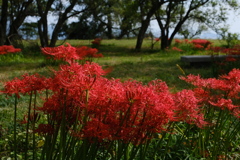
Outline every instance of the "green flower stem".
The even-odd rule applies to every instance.
[[[25,159],[29,159],[27,158],[28,148],[29,143],[28,145],[29,141],[28,143],[29,131],[29,127],[30,123],[29,125],[30,121],[31,108],[32,102],[32,97],[33,91],[31,91],[30,96],[28,110],[28,112],[27,117],[28,115],[27,119],[26,134],[26,139],[25,140],[26,146],[25,155]]]
[[[157,141],[157,143],[154,147],[154,148],[153,154],[154,158],[157,153],[157,149],[159,148],[162,148],[163,144],[164,143],[162,143],[165,138],[167,137],[168,133],[169,132],[166,132],[172,128],[175,129],[173,127],[175,126],[174,122],[172,122],[168,125],[167,130],[167,131],[166,131],[161,134],[161,139],[160,137]]]
[[[17,160],[17,138],[16,137],[17,133],[16,129],[17,117],[17,101],[18,103],[17,98],[18,100],[17,94],[15,94],[15,98],[14,111],[14,156],[15,160]]]
[[[60,129],[60,143],[59,141],[60,145],[58,146],[60,146],[59,150],[60,152],[59,156],[59,160],[65,160],[66,148],[66,143],[67,133],[66,129],[67,131],[66,126],[66,110],[67,104],[66,106],[67,99],[66,101],[68,94],[67,90],[66,93],[66,95],[64,95],[64,91],[62,91],[62,95],[64,96],[63,99],[64,97],[64,101],[62,105],[63,107],[62,115],[62,119]]]
[[[36,113],[36,107],[37,93],[38,92],[34,91],[34,104],[33,108],[34,106],[33,111],[33,117],[34,115],[32,124],[33,136],[33,160],[35,159],[36,155],[36,151],[35,148],[36,150],[36,145],[35,132],[34,133],[35,128],[35,124],[37,120],[37,117],[35,117]]]

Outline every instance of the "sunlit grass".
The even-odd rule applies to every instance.
[[[130,39],[118,40],[114,39],[110,40],[103,39],[99,48],[99,53],[102,53],[105,57],[93,60],[106,68],[111,67],[112,71],[107,76],[108,78],[112,78],[120,79],[123,81],[130,79],[132,79],[146,83],[152,80],[159,79],[163,80],[168,84],[170,88],[181,89],[185,87],[185,83],[180,80],[179,76],[184,75],[183,74],[176,65],[178,64],[182,67],[186,74],[200,74],[204,77],[208,77],[212,76],[212,71],[211,67],[197,68],[189,67],[188,65],[181,62],[180,57],[183,55],[195,54],[199,54],[197,51],[195,52],[191,50],[191,53],[187,52],[182,53],[178,52],[171,51],[165,52],[159,50],[160,46],[160,43],[156,43],[153,50],[151,47],[151,39],[145,39],[143,43],[142,51],[137,53],[134,49],[136,43],[136,39]],[[51,65],[46,62],[45,58],[41,53],[39,48],[32,49],[33,46],[26,46],[22,53],[21,59],[15,60],[7,60],[1,61],[0,68],[0,81],[5,81],[22,75],[28,73],[30,74],[35,73],[39,73],[45,75],[49,75]],[[91,46],[91,40],[70,40],[66,41],[58,41],[58,46],[67,42],[74,46],[82,46],[84,45]]]

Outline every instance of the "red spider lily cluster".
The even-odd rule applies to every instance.
[[[189,39],[178,40],[180,39],[175,39],[175,45],[177,46],[184,45],[188,45],[186,46],[191,47],[196,50],[202,50],[209,49],[212,43],[210,41],[202,39],[195,39],[191,41],[187,40]]]
[[[183,52],[183,50],[179,48],[175,47],[170,48],[175,51],[182,52]]]
[[[2,45],[4,46],[0,46],[0,55],[1,55],[9,53],[21,52],[21,49],[19,48],[15,48],[11,45]]]
[[[184,44],[185,43],[186,44],[191,43],[191,41],[190,43],[188,39],[178,40],[180,39],[175,39],[175,43],[176,45],[180,44]]]
[[[65,60],[70,64],[60,65],[60,71],[54,71],[54,76],[50,78],[43,77],[37,74],[33,75],[23,75],[22,78],[16,78],[13,80],[5,83],[5,88],[2,92],[11,95],[16,94],[19,98],[20,94],[30,94],[46,90],[53,94],[45,99],[44,104],[36,109],[37,112],[47,115],[53,123],[49,124],[40,124],[35,131],[45,135],[51,134],[59,128],[63,121],[71,136],[81,139],[85,138],[92,140],[97,138],[99,141],[108,140],[122,140],[127,143],[139,144],[150,138],[155,134],[166,130],[166,126],[171,122],[182,121],[202,127],[206,124],[203,114],[199,110],[198,100],[194,96],[194,92],[185,90],[175,94],[170,93],[167,84],[159,80],[152,81],[147,85],[143,85],[141,82],[133,81],[120,82],[122,81],[114,79],[109,79],[102,77],[107,73],[98,64],[87,62],[83,65],[73,62],[73,59],[79,59],[79,52],[70,45],[66,47],[62,46],[54,48],[43,48],[44,52]]]
[[[205,46],[209,45],[210,43],[211,45],[211,42],[207,40],[203,39],[195,39],[190,42],[194,44],[199,44]]]
[[[213,44],[209,41],[204,39],[195,39],[190,42],[194,45],[194,48],[199,49],[206,48],[210,45]]]
[[[219,108],[223,110],[225,109],[229,110],[232,114],[238,118],[240,118],[240,107],[235,101],[240,99],[239,92],[240,94],[240,70],[238,69],[234,69],[227,75],[223,75],[218,78],[220,79],[212,78],[204,79],[199,76],[191,75],[190,75],[186,77],[181,77],[181,80],[182,79],[196,87],[193,91],[196,98],[200,100],[200,104],[202,104],[214,106]]]
[[[236,47],[231,48],[227,48],[215,46],[211,46],[213,47],[209,47],[208,50],[210,50],[216,53],[225,53],[227,55],[240,55],[240,48]]]
[[[102,39],[100,38],[96,38],[91,42],[94,46],[95,45],[99,46],[101,43]]]
[[[52,129],[56,129],[60,125],[62,121],[66,121],[66,127],[72,135],[81,139],[86,138],[91,140],[96,137],[99,141],[106,140],[117,140],[121,139],[125,142],[130,142],[136,144],[142,143],[147,139],[152,137],[154,133],[159,133],[165,130],[168,123],[172,121],[185,121],[188,123],[195,123],[201,127],[205,124],[203,116],[198,109],[197,99],[193,100],[193,92],[189,91],[185,91],[172,95],[169,91],[167,86],[164,82],[157,80],[153,81],[146,85],[136,81],[129,81],[123,82],[113,79],[109,80],[101,76],[106,73],[100,66],[95,63],[80,65],[76,63],[72,63],[69,65],[60,65],[61,71],[54,71],[54,77],[50,78],[42,77],[38,75],[25,75],[20,79],[16,79],[5,83],[5,88],[3,92],[9,94],[29,94],[34,91],[50,90],[54,94],[46,99],[42,107],[38,107],[37,111],[49,116],[55,125],[46,124],[42,124],[35,130],[41,134],[46,134],[49,126],[49,134],[53,133]],[[73,127],[76,123],[80,126],[85,126],[78,130],[74,130]]]
[[[57,47],[48,47],[42,48],[42,52],[47,55],[49,56],[49,55],[54,57],[54,59],[61,60],[65,61],[69,63],[72,63],[77,60],[82,60],[86,58],[103,57],[103,55],[101,54],[97,54],[98,50],[94,48],[91,48],[84,46],[78,48],[74,47],[67,43],[67,46],[62,45]]]

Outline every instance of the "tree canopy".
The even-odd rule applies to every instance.
[[[157,20],[160,29],[161,41],[161,50],[171,45],[172,39],[178,34],[182,34],[185,38],[192,38],[196,35],[200,34],[203,30],[211,29],[217,31],[223,28],[219,24],[226,21],[228,17],[227,12],[230,9],[238,9],[238,0],[225,0],[221,1],[215,0],[131,0],[4,0],[0,0],[0,45],[13,43],[16,38],[27,38],[34,36],[39,38],[42,47],[49,46],[55,46],[57,40],[62,37],[73,39],[92,39],[97,37],[110,38],[137,37],[136,50],[140,50],[147,30],[152,20]],[[23,37],[24,33],[29,35]],[[32,21],[27,21],[27,19],[32,19]],[[50,33],[50,25],[52,28]]]

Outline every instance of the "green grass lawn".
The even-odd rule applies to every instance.
[[[154,49],[150,49],[151,44],[151,40],[144,40],[142,52],[135,52],[134,50],[136,39],[126,39],[124,40],[103,40],[99,48],[99,53],[101,53],[105,56],[103,58],[95,59],[94,61],[99,64],[106,68],[110,67],[114,70],[107,75],[108,78],[112,78],[120,79],[124,81],[129,79],[133,79],[147,84],[150,80],[160,79],[166,82],[170,88],[177,89],[182,89],[186,87],[185,83],[177,77],[184,75],[181,71],[176,65],[180,65],[186,74],[199,74],[204,77],[212,77],[212,67],[196,68],[192,67],[180,61],[180,56],[186,55],[193,54],[194,51],[188,52],[164,51],[160,51],[159,43],[155,44]],[[45,58],[41,54],[38,48],[32,48],[35,46],[26,46],[21,55],[17,58],[13,55],[3,59],[0,62],[0,81],[5,81],[21,75],[27,73],[31,74],[37,72],[41,74],[48,74],[49,70],[52,66],[46,63]],[[82,46],[84,45],[91,46],[91,40],[70,40],[66,42],[67,42],[74,46]],[[65,43],[60,41],[59,40],[58,45]],[[195,54],[199,54],[197,50]],[[12,54],[18,54],[17,52]]]

